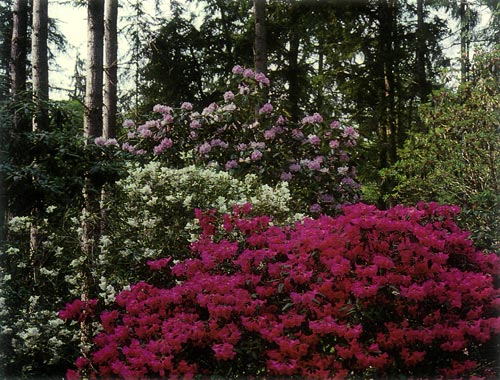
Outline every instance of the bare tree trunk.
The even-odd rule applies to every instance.
[[[48,129],[49,123],[47,104],[49,97],[48,64],[48,0],[33,0],[32,44],[32,69],[33,95],[36,106],[36,113],[33,119],[33,130],[39,129],[44,130]]]
[[[117,48],[118,50],[117,32],[118,0],[105,0],[105,30],[104,34],[105,44],[105,67],[104,90],[104,97],[103,136],[106,138],[114,138],[116,134],[117,95]]]
[[[417,0],[417,31],[416,36],[417,40],[416,51],[416,72],[419,96],[422,103],[426,101],[431,91],[430,85],[427,79],[425,67],[426,65],[426,45],[424,11],[424,0]]]
[[[21,111],[17,111],[17,103],[21,102],[25,96],[27,75],[27,60],[28,40],[27,36],[28,16],[28,4],[27,0],[15,0],[13,7],[13,27],[11,43],[10,62],[9,61],[11,84],[11,98],[16,104],[16,110],[14,114],[14,129],[19,132],[25,132],[31,130],[31,126],[26,117]]]
[[[468,7],[467,0],[460,0],[459,12],[460,20],[460,35],[461,57],[461,82],[463,83],[467,82],[468,78],[469,68],[469,36],[470,20]]]
[[[87,62],[86,95],[84,118],[84,133],[86,137],[97,137],[102,135],[103,123],[102,114],[103,92],[103,53],[104,21],[104,5],[103,0],[88,0],[88,5]]]
[[[289,110],[291,116],[291,120],[295,122],[299,120],[299,95],[300,91],[299,86],[299,56],[300,38],[296,30],[292,29],[289,33],[290,33],[290,37],[289,42],[290,46],[288,54],[288,59],[289,63],[287,76],[289,88],[288,92]]]
[[[10,88],[10,97],[14,104],[14,112],[12,122],[12,126],[16,132],[26,132],[31,130],[31,125],[27,117],[19,106],[26,97],[27,60],[28,40],[27,36],[28,16],[28,5],[27,0],[16,0],[13,5],[13,19],[10,58],[9,62]],[[0,169],[0,248],[6,240],[7,231],[6,226],[8,218],[8,198],[4,172]],[[6,120],[0,120],[0,162],[5,162],[8,158],[8,152],[7,148],[10,143],[10,132],[11,124]]]
[[[104,0],[88,0],[88,28],[86,93],[84,117],[84,136],[88,138],[87,143],[93,143],[92,138],[101,136],[103,127],[102,109],[103,95],[103,55],[104,33]],[[87,173],[83,189],[84,207],[82,211],[82,253],[85,264],[81,267],[83,279],[81,300],[87,301],[96,296],[95,283],[93,276],[93,270],[95,265],[100,233],[100,201],[101,188],[93,181],[91,176]],[[84,320],[80,324],[82,354],[87,357],[91,345],[93,333],[90,323]]]
[[[32,130],[48,130],[49,126],[48,104],[49,96],[48,57],[48,0],[34,0],[33,3],[31,52],[32,58],[32,83],[33,99],[36,106],[34,115],[32,121]],[[36,220],[40,210],[35,206],[31,210],[33,221],[30,230],[30,253],[32,261],[36,260],[37,251],[40,245],[40,240],[38,226]],[[33,279],[36,283],[35,271],[33,271]],[[36,165],[36,160],[31,164]]]
[[[255,70],[257,73],[261,72],[265,74],[267,71],[267,54],[266,31],[266,0],[254,0],[254,9],[255,27],[254,50],[254,60]]]

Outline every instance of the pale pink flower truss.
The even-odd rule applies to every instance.
[[[254,150],[251,155],[251,159],[254,161],[260,160],[262,157],[262,152],[259,150]]]
[[[269,80],[264,73],[260,72],[255,74],[255,80],[261,84],[268,86],[270,85],[270,81]]]
[[[133,120],[127,119],[122,123],[122,126],[126,128],[131,128],[135,127],[135,124]]]
[[[106,141],[106,139],[104,137],[100,136],[94,139],[94,143],[99,146],[104,146],[104,145]]]
[[[272,104],[268,103],[265,103],[259,110],[259,114],[268,114],[272,112],[274,108],[273,108]]]
[[[173,111],[172,107],[171,107],[164,105],[158,104],[153,107],[153,112],[155,112],[165,114],[169,114]]]
[[[190,111],[194,108],[193,107],[192,103],[188,102],[183,102],[181,106],[181,109],[188,111]]]
[[[232,102],[230,101],[234,100],[234,93],[232,91],[228,91],[226,92],[225,92],[223,97],[226,102]]]
[[[232,73],[237,74],[242,74],[244,71],[243,67],[242,67],[239,65],[235,65],[232,70]]]
[[[200,146],[198,150],[200,154],[206,154],[210,152],[211,151],[211,147],[210,143],[206,142]]]

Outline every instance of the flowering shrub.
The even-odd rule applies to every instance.
[[[165,286],[157,287],[142,281],[116,295],[116,304],[101,313],[102,332],[95,336],[95,348],[91,356],[76,360],[77,371],[70,370],[67,378],[79,378],[79,371],[87,371],[94,377],[114,378],[191,377],[195,375],[248,376],[298,376],[306,378],[346,378],[361,375],[373,377],[431,377],[458,378],[462,376],[489,375],[477,365],[481,347],[500,331],[500,291],[494,287],[494,279],[500,272],[499,257],[477,251],[468,238],[452,221],[458,209],[434,204],[421,204],[415,208],[398,206],[383,212],[365,204],[343,206],[343,214],[335,218],[323,216],[315,220],[305,219],[291,227],[273,227],[268,216],[245,217],[250,205],[236,207],[232,213],[220,215],[214,210],[196,213],[203,230],[199,240],[192,244],[193,257],[180,262],[166,258],[149,263],[152,270],[163,276]],[[73,306],[69,305],[60,314],[66,318]]]
[[[149,278],[150,272],[146,264],[147,260],[157,259],[167,255],[177,258],[185,258],[189,253],[189,243],[198,237],[200,230],[193,212],[194,208],[216,208],[223,212],[230,211],[235,204],[251,202],[255,213],[271,215],[277,223],[282,224],[297,220],[302,216],[295,216],[288,207],[291,200],[287,182],[280,182],[274,186],[262,185],[256,175],[250,174],[240,180],[234,178],[228,173],[209,168],[204,169],[191,166],[180,169],[168,168],[165,164],[155,161],[144,165],[130,165],[127,177],[117,182],[108,198],[107,225],[107,236],[101,238],[99,261],[102,272],[102,297],[106,298],[113,293],[113,289],[142,279]]]
[[[66,277],[76,278],[73,263],[78,248],[76,234],[60,227],[61,214],[71,214],[68,210],[53,206],[49,206],[39,213],[44,215],[44,219],[28,216],[11,218],[8,223],[9,243],[0,248],[0,378],[13,378],[17,377],[36,378],[49,373],[62,375],[66,358],[75,355],[78,349],[74,333],[58,316],[58,307],[70,297],[75,297],[80,295]],[[35,247],[30,244],[30,238],[35,232],[40,244]],[[70,222],[68,220],[65,227],[69,229]]]
[[[159,159],[167,161],[170,165],[183,165],[194,162],[215,166],[239,178],[251,173],[257,174],[265,184],[274,185],[281,180],[288,181],[296,209],[335,213],[339,211],[340,204],[354,202],[358,199],[358,185],[355,181],[355,169],[350,163],[349,151],[356,145],[358,134],[352,127],[342,127],[338,121],[327,123],[319,113],[306,116],[298,123],[291,122],[263,97],[261,89],[269,85],[269,80],[261,73],[255,74],[252,70],[236,66],[233,70],[237,83],[234,91],[227,91],[220,102],[211,104],[199,112],[194,110],[190,103],[185,102],[177,109],[163,105],[156,105],[152,111],[161,116],[136,127],[133,121],[127,119],[123,125],[129,129],[128,138],[122,145],[123,150],[140,155],[148,154]]]

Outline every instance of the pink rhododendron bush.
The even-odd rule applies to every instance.
[[[268,101],[265,90],[269,85],[269,79],[263,74],[236,65],[233,69],[233,81],[219,102],[214,102],[202,109],[196,109],[191,103],[185,102],[178,107],[156,104],[153,118],[136,126],[135,122],[126,119],[124,126],[128,131],[127,140],[123,142],[122,149],[146,158],[164,161],[171,166],[180,167],[192,164],[215,167],[241,179],[250,174],[257,174],[262,183],[275,186],[279,181],[288,181],[295,209],[332,214],[338,213],[341,204],[359,201],[360,189],[351,157],[359,135],[353,127],[341,125],[337,120],[329,121],[317,112],[305,116],[299,121],[292,121],[279,108],[278,102]]]
[[[390,378],[404,377],[419,378],[492,378],[495,374],[479,362],[482,348],[500,332],[500,291],[494,286],[500,267],[497,255],[483,253],[475,249],[467,233],[460,230],[453,220],[459,209],[435,204],[421,204],[417,207],[398,206],[385,211],[363,204],[344,206],[340,216],[304,220],[290,227],[275,227],[268,216],[246,217],[250,205],[236,207],[232,213],[220,215],[214,210],[195,213],[204,231],[199,240],[192,244],[193,257],[182,261],[166,258],[147,263],[163,280],[153,285],[141,281],[116,296],[116,305],[99,313],[102,329],[95,337],[95,347],[89,357],[76,359],[77,370],[68,371],[68,377],[77,378],[83,373],[106,378],[186,378],[199,376],[250,377],[349,378],[363,376]],[[77,300],[59,313],[63,319],[84,319],[93,315],[93,305]]]

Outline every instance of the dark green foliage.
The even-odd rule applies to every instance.
[[[386,171],[386,178],[391,178],[398,184],[391,195],[393,202],[413,203],[420,200],[435,201],[460,205],[462,209],[460,220],[464,228],[470,229],[477,245],[482,248],[496,250],[500,249],[500,129],[500,78],[498,74],[499,51],[481,54],[475,59],[472,72],[473,80],[460,86],[457,90],[440,90],[435,92],[431,102],[422,108],[422,117],[428,132],[413,133],[400,153],[402,159],[390,170]]]
[[[173,17],[165,22],[158,33],[146,49],[146,57],[149,63],[140,71],[145,80],[141,85],[141,92],[144,97],[141,110],[147,113],[156,103],[178,105],[183,101],[188,101],[196,105],[205,105],[219,99],[226,87],[232,67],[236,64],[250,64],[252,60],[252,49],[253,37],[249,15],[251,11],[252,2],[247,0],[242,2],[214,1],[207,2],[201,25],[195,27],[195,21],[187,18],[185,9],[177,3],[173,2]]]

